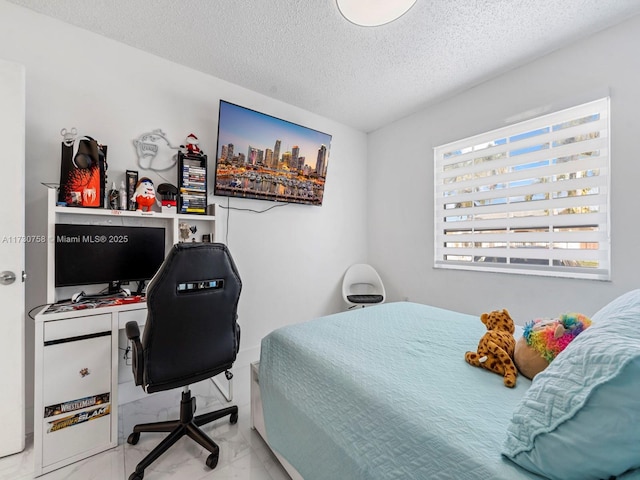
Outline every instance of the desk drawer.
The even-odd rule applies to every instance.
[[[146,307],[141,309],[131,310],[119,312],[118,319],[119,329],[124,329],[127,322],[132,321],[136,321],[140,327],[146,323],[147,311]]]
[[[45,408],[55,405],[78,400],[94,395],[99,395],[111,392],[112,339],[110,330],[91,338],[75,337],[80,339],[67,341],[61,339],[61,343],[45,344],[43,351],[43,376],[42,380],[43,404]]]
[[[94,315],[47,322],[44,323],[44,341],[49,342],[69,338],[92,334],[107,331],[111,331],[111,314],[100,314]]]
[[[111,440],[111,423],[110,404],[103,404],[82,411],[45,419],[43,425],[43,446],[42,450],[43,454],[42,463],[44,468],[50,465],[75,456],[84,452],[88,452],[97,448],[109,448]]]

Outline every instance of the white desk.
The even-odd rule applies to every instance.
[[[119,382],[125,401],[146,395],[140,387],[134,388],[132,371],[122,359],[127,342],[123,330],[127,322],[134,320],[143,325],[146,320],[146,303],[130,304],[44,314],[45,308],[35,317],[34,430],[35,474],[40,475],[117,445]],[[67,207],[57,206],[57,190],[50,188],[47,197],[47,236],[54,239],[56,223],[165,227],[165,252],[180,240],[180,223],[186,223],[197,228],[199,234],[209,234],[214,241],[224,238],[222,222],[217,222],[214,215],[200,215]],[[55,288],[55,242],[47,242],[47,302],[51,303],[71,295],[71,287]],[[232,383],[228,382],[226,392],[222,382],[227,382],[219,377],[212,380],[229,402],[232,397]]]
[[[146,303],[131,304],[51,313],[40,312],[35,318],[34,427],[35,476],[46,473],[117,445],[118,435],[118,330],[131,320],[144,324],[146,317]]]
[[[35,474],[38,476],[118,445],[118,378],[123,375],[127,386],[133,385],[131,368],[124,366],[120,359],[124,353],[119,348],[119,337],[127,322],[136,320],[141,327],[146,321],[146,304],[143,302],[50,313],[43,309],[35,318],[34,431]],[[228,381],[226,391],[218,379],[213,381],[228,401],[232,399],[232,382]]]

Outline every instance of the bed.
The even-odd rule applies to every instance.
[[[398,302],[345,312],[278,329],[262,339],[259,381],[262,412],[252,412],[264,419],[266,441],[293,475],[309,480],[364,479],[471,479],[604,478],[600,470],[594,470],[595,477],[584,476],[578,467],[575,476],[568,475],[553,462],[540,468],[535,466],[538,445],[548,432],[534,423],[536,448],[518,452],[529,418],[549,416],[537,395],[532,403],[528,397],[547,371],[538,375],[533,383],[520,375],[514,389],[504,387],[501,376],[469,365],[464,360],[464,352],[476,349],[478,341],[486,330],[478,317],[409,302]],[[617,468],[618,478],[639,479],[640,455],[638,436],[635,449],[631,447],[631,463],[619,462],[611,468]],[[621,363],[640,369],[639,351]],[[631,400],[630,410],[638,409],[638,415],[630,420],[640,431],[640,404]],[[574,408],[548,401],[553,404],[555,411]],[[637,291],[638,317],[640,321],[640,295]],[[573,391],[567,402],[581,395]],[[559,470],[558,475],[548,473],[549,468]],[[559,429],[556,424],[550,432],[554,436]],[[541,410],[531,414],[526,408]],[[553,443],[546,448],[562,448]],[[574,442],[570,448],[583,448]],[[547,370],[560,360],[560,355]],[[637,437],[623,439],[633,442]]]

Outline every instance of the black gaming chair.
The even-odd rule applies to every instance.
[[[142,340],[136,321],[126,323],[126,333],[133,346],[133,371],[136,385],[140,385],[148,393],[183,387],[179,420],[136,425],[126,442],[136,445],[142,432],[171,432],[136,467],[128,480],[142,480],[145,469],[183,436],[187,435],[212,453],[206,459],[207,467],[214,468],[218,464],[219,446],[198,427],[228,415],[232,424],[238,421],[238,407],[233,406],[194,417],[196,403],[187,385],[207,379],[224,372],[231,378],[229,370],[234,362],[239,348],[240,332],[236,313],[242,284],[234,263],[226,245],[214,243],[179,243],[173,247],[147,288],[147,319]]]

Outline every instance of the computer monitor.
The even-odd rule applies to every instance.
[[[117,293],[124,282],[149,280],[155,273],[165,258],[165,229],[161,227],[144,227],[99,225],[55,224],[55,286],[60,287],[99,284],[109,284],[109,293]]]

